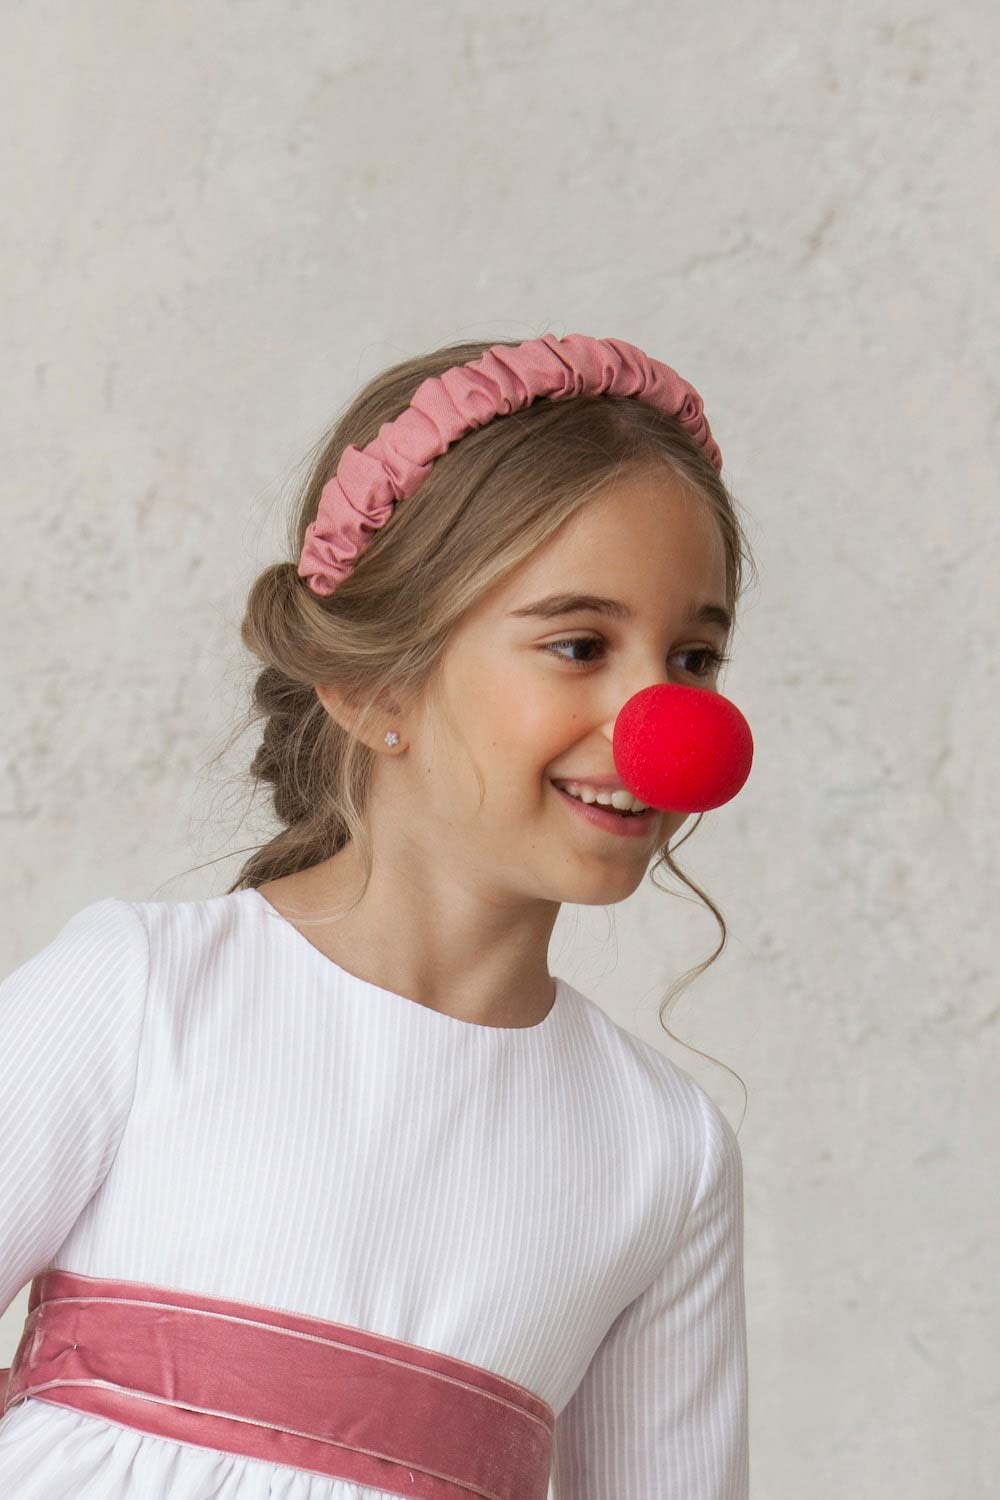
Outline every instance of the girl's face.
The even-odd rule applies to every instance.
[[[437,691],[416,715],[404,714],[401,725],[406,754],[379,756],[371,806],[375,844],[387,843],[391,862],[417,871],[428,856],[438,871],[450,869],[464,894],[502,903],[529,897],[591,905],[620,901],[638,886],[653,856],[690,815],[656,812],[645,835],[631,839],[595,827],[568,804],[551,780],[616,774],[611,743],[617,714],[634,693],[655,683],[689,684],[717,690],[716,654],[724,653],[729,635],[724,622],[694,618],[701,606],[726,607],[726,562],[721,532],[706,502],[687,495],[669,475],[640,473],[620,480],[566,522],[562,529],[465,617],[448,647]],[[603,596],[625,606],[627,618],[581,608],[547,618],[529,611],[536,602],[555,594]]]

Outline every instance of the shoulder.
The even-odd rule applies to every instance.
[[[617,1022],[591,998],[563,980],[571,995],[587,1052],[605,1068],[611,1068],[624,1081],[659,1101],[663,1107],[698,1113],[701,1107],[696,1095],[704,1093],[687,1072],[664,1053]]]
[[[88,1049],[88,1058],[110,1043],[112,1052],[126,1054],[135,1048],[142,1030],[148,985],[148,947],[144,926],[132,902],[106,896],[82,906],[65,919],[49,939],[0,980],[0,1019],[9,1038],[37,1038],[37,1045],[54,1046],[56,1037]]]
[[[133,976],[145,970],[148,953],[145,927],[134,904],[124,899],[109,896],[98,899],[81,907],[64,919],[46,943],[38,947],[9,974],[6,981],[44,975],[53,976],[72,971],[80,986],[100,980],[105,983],[116,973]]]
[[[223,895],[174,901],[146,900],[129,903],[145,928],[150,946],[197,950],[223,942],[247,931],[243,920],[245,891]]]
[[[563,981],[571,993],[579,1040],[578,1050],[596,1088],[616,1090],[622,1102],[623,1110],[639,1132],[653,1131],[676,1167],[682,1162],[695,1181],[702,1175],[708,1156],[739,1149],[735,1131],[718,1104],[685,1069],[653,1045],[627,1030],[586,994]]]
[[[151,981],[169,974],[173,981],[186,979],[189,968],[211,967],[213,954],[225,958],[230,942],[243,941],[255,930],[242,924],[242,905],[232,896],[182,901],[131,900],[107,895],[86,904],[64,918],[46,942],[28,955],[0,983],[6,1001],[15,993],[43,991],[68,1003],[71,996],[84,998],[96,990],[106,997],[141,992],[144,998]]]

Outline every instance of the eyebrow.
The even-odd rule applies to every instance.
[[[553,619],[572,614],[586,612],[601,614],[617,620],[634,620],[634,611],[622,601],[598,595],[562,593],[548,596],[510,612],[511,617],[536,617],[544,619]],[[691,608],[685,618],[686,623],[718,624],[728,633],[732,628],[732,615],[719,603],[706,603]]]

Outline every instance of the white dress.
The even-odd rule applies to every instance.
[[[682,1068],[613,1022],[594,1002],[556,975],[556,1004],[538,1025],[510,1029],[463,1022],[358,978],[329,960],[254,889],[179,903],[101,898],[75,912],[55,938],[0,983],[0,1311],[44,1268],[136,1281],[294,1310],[422,1345],[494,1370],[543,1397],[556,1413],[551,1484],[558,1500],[745,1500],[748,1494],[747,1357],[743,1270],[743,1178],[739,1141],[721,1110]],[[0,1496],[18,1500],[374,1500],[386,1491],[146,1434],[103,1418],[29,1397],[0,1419]]]

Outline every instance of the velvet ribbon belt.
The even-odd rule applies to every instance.
[[[449,1355],[366,1330],[281,1309],[124,1280],[97,1278],[49,1268],[31,1281],[27,1320],[8,1376],[3,1412],[29,1397],[94,1414],[153,1435],[278,1464],[420,1500],[547,1500],[555,1417],[552,1408],[538,1395],[499,1374]]]

